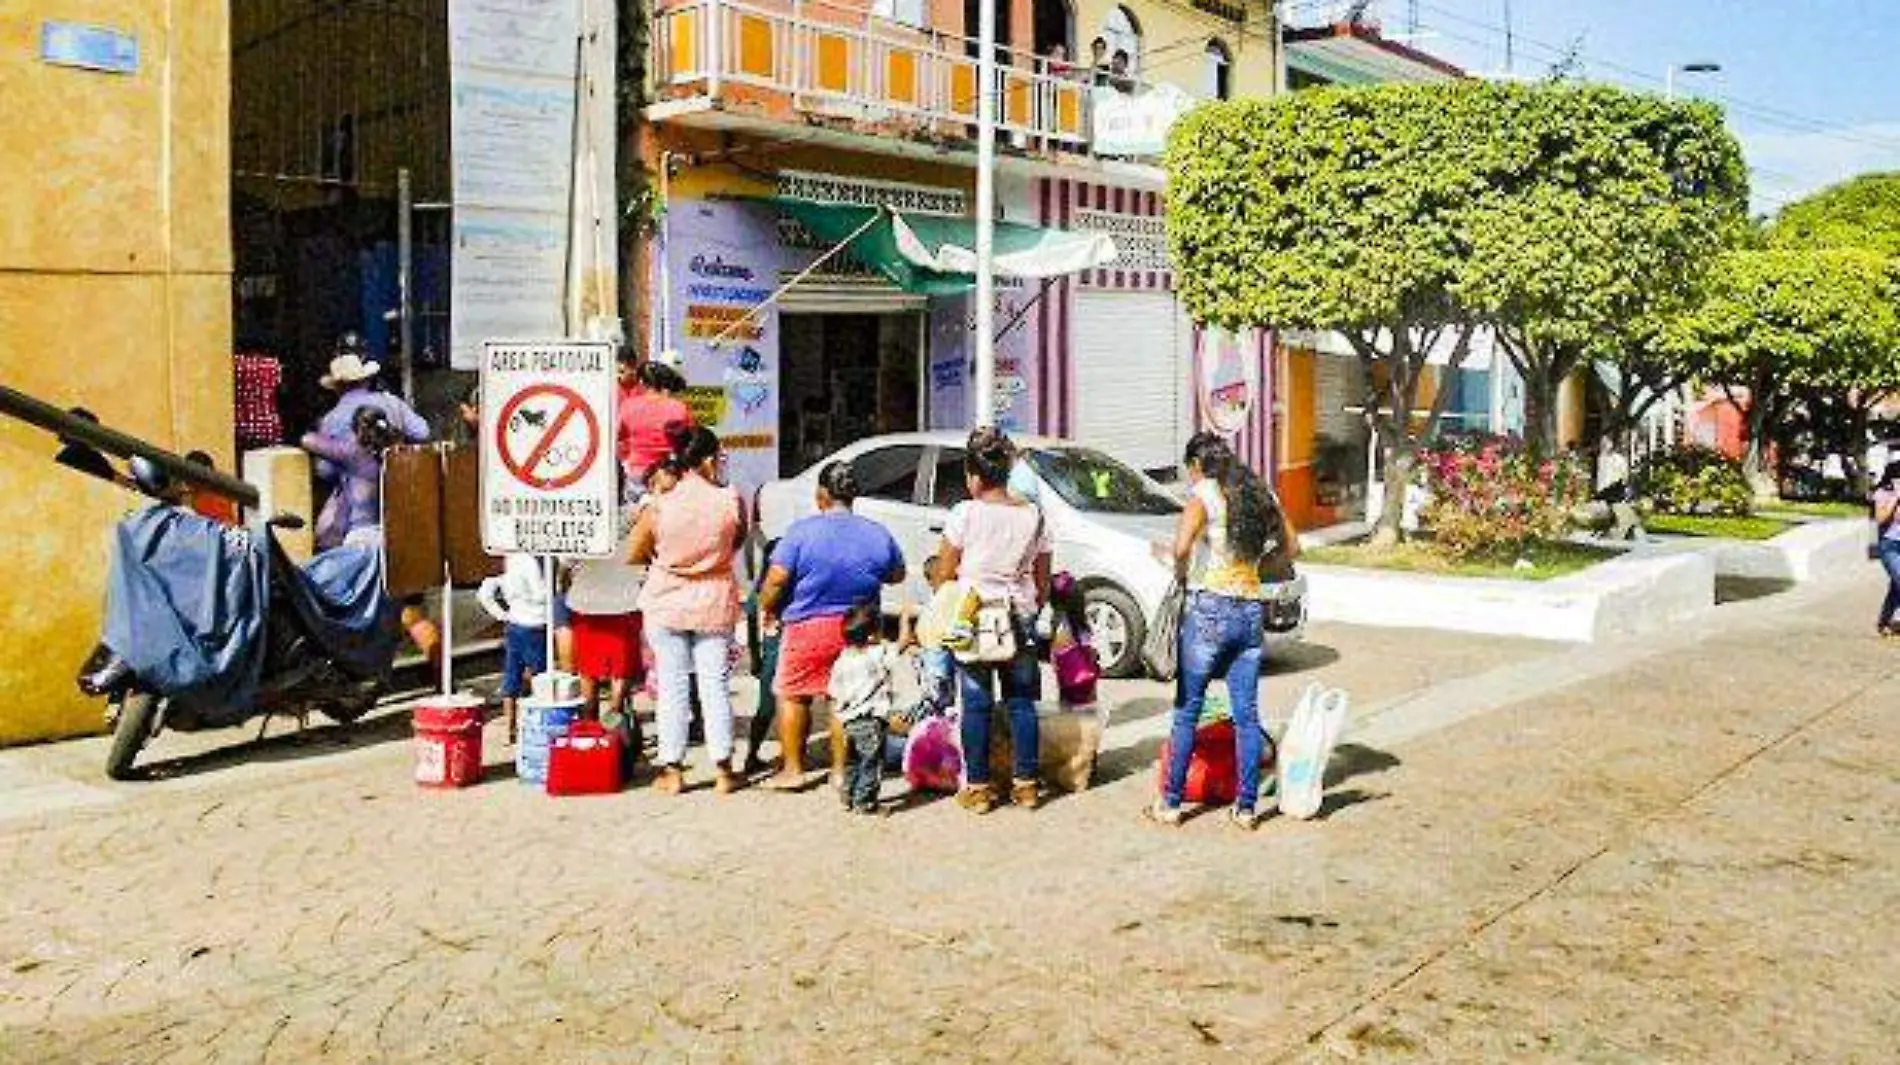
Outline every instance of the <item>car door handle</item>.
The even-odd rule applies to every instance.
[[[942,523],[933,523],[928,526],[929,533],[940,534],[944,531],[945,525]]]

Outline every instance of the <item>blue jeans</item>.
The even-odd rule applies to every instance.
[[[958,677],[963,706],[960,729],[967,782],[974,787],[989,782],[992,718],[995,702],[994,681],[999,679],[1009,718],[1013,758],[1013,777],[1024,782],[1039,778],[1039,733],[1036,702],[1040,694],[1040,668],[1033,649],[1020,641],[1017,656],[1008,664],[959,663]]]
[[[653,626],[647,629],[647,639],[654,652],[657,673],[658,705],[656,714],[659,729],[658,762],[669,767],[683,765],[689,740],[695,679],[703,713],[706,746],[716,767],[727,766],[734,750],[733,711],[730,698],[731,636],[728,632],[701,632]]]
[[[1879,558],[1888,578],[1889,586],[1882,606],[1879,623],[1883,626],[1892,624],[1900,610],[1900,540],[1884,537],[1879,543]]]
[[[1237,747],[1238,773],[1237,810],[1251,814],[1257,801],[1263,742],[1259,716],[1259,687],[1262,659],[1263,603],[1201,592],[1189,595],[1180,633],[1179,670],[1171,736],[1171,753],[1164,802],[1170,809],[1181,805],[1197,730],[1210,682],[1226,677]]]

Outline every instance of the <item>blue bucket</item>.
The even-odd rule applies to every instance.
[[[554,739],[566,735],[579,714],[580,701],[553,701],[544,703],[533,699],[523,699],[519,706],[519,737],[516,754],[516,773],[519,783],[539,787],[544,785],[547,773],[550,745]]]

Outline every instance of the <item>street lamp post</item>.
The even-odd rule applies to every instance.
[[[1712,74],[1721,72],[1723,68],[1720,63],[1709,61],[1698,61],[1680,64],[1672,64],[1667,67],[1665,73],[1665,100],[1674,100],[1674,85],[1677,74]]]
[[[974,426],[983,427],[995,424],[995,374],[993,320],[993,250],[995,201],[996,73],[995,48],[997,0],[979,0],[978,123],[978,150],[976,182],[974,328]]]

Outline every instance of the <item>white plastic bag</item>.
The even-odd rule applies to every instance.
[[[1277,763],[1279,808],[1282,814],[1297,819],[1309,819],[1319,812],[1323,801],[1325,771],[1332,751],[1345,726],[1349,705],[1349,695],[1342,689],[1328,689],[1316,682],[1307,686],[1293,712],[1280,741]]]

